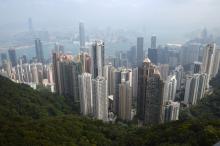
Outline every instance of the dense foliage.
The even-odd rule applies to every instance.
[[[214,93],[206,98],[203,99],[199,105],[183,112],[182,116],[182,120],[165,124],[157,125],[149,127],[143,127],[139,128],[134,125],[118,124],[110,124],[104,123],[98,120],[94,120],[90,118],[79,116],[73,113],[72,110],[66,100],[62,97],[56,96],[46,92],[38,92],[25,85],[16,84],[7,79],[0,77],[0,145],[23,146],[27,145],[36,146],[40,145],[45,146],[54,146],[58,145],[77,146],[79,145],[84,146],[97,145],[101,146],[110,145],[115,146],[119,145],[124,146],[140,146],[145,145],[154,146],[158,145],[163,146],[198,146],[202,145],[207,146],[212,145],[220,140],[220,104],[220,90],[216,89]]]

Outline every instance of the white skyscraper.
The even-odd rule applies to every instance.
[[[203,50],[203,62],[202,60],[203,66],[203,72],[207,74],[208,77],[207,82],[207,89],[209,86],[209,81],[210,81],[213,69],[213,66],[215,58],[215,50],[216,44],[212,43],[213,44],[208,44]]]
[[[85,115],[91,115],[95,114],[93,112],[93,103],[92,86],[92,75],[88,73],[83,73],[77,77],[79,77],[79,87],[80,103],[80,109],[82,114]]]
[[[91,63],[92,61],[91,69],[92,67],[91,71],[92,71],[93,78],[96,78],[98,76],[103,76],[103,68],[105,63],[103,62],[105,61],[104,58],[104,42],[100,40],[96,41],[95,41],[92,46],[90,53],[91,59],[92,57]]]
[[[188,105],[193,105],[195,104],[204,96],[205,92],[205,87],[207,86],[205,86],[207,79],[207,75],[205,74],[193,74],[191,75],[187,75],[186,80],[185,92],[184,99],[184,103]]]
[[[177,84],[177,88],[175,89],[180,90],[181,88],[181,86],[184,74],[184,68],[180,65],[176,67],[174,71],[174,73],[176,76]]]
[[[93,88],[92,86],[93,90],[93,94],[94,100],[93,99],[94,110],[94,114],[95,118],[105,121],[108,121],[108,97],[107,86],[107,82],[104,77],[98,76],[97,78],[92,80]]]
[[[175,100],[176,90],[177,82],[176,77],[175,75],[171,75],[169,76],[168,76],[166,81],[163,83],[165,83],[164,86],[163,101],[163,103],[168,102],[166,101],[172,100],[174,101]]]
[[[211,78],[215,77],[217,74],[219,70],[220,55],[220,49],[215,49],[214,57],[213,66],[211,74]]]
[[[179,119],[179,115],[180,103],[178,102],[169,101],[166,103],[167,104],[163,106],[163,122],[167,122],[177,120]]]

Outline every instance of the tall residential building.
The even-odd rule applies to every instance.
[[[84,52],[81,52],[79,55],[79,59],[81,63],[82,67],[82,72],[85,73],[83,72],[90,73],[91,73],[91,60],[92,62],[91,58],[88,53]]]
[[[144,55],[144,38],[142,37],[138,37],[137,40],[137,49],[136,54],[137,62],[137,66],[141,66],[143,61]]]
[[[35,43],[36,57],[37,61],[43,63],[44,62],[44,58],[42,44],[40,39],[36,39],[35,42]]]
[[[207,82],[207,75],[205,74],[194,74],[192,75],[188,75],[186,79],[185,93],[184,98],[184,103],[188,105],[193,105],[197,103],[202,97],[203,99],[204,93],[205,95],[205,90],[206,86],[205,85]]]
[[[121,82],[121,70],[116,69],[116,70],[113,71],[113,91],[114,99],[113,103],[114,102],[113,106],[114,108],[114,112],[117,113],[119,112],[119,85]]]
[[[157,45],[156,47],[156,36],[154,34],[151,38],[151,49],[156,49]]]
[[[161,78],[165,81],[166,81],[168,76],[169,76],[169,64],[160,64],[159,67],[158,66],[161,76]]]
[[[195,61],[192,66],[192,70],[191,68],[193,74],[200,73],[202,72],[202,63],[197,61]]]
[[[108,121],[108,101],[107,82],[104,77],[100,76],[99,75],[96,79],[92,79],[93,96],[94,98],[93,102],[94,110],[94,114],[95,118],[105,121]]]
[[[175,76],[176,74],[177,86],[176,88],[178,91],[181,90],[181,87],[184,75],[184,68],[180,65],[176,67],[174,71]]]
[[[106,65],[104,67],[104,78],[107,80],[108,84],[108,95],[112,95],[113,93],[113,85],[114,81],[113,83],[114,80],[113,75],[113,71],[116,69],[110,64]]]
[[[99,41],[95,41],[92,46],[91,51],[91,55],[90,55],[92,60],[91,63],[92,61],[91,68],[92,68],[91,71],[94,79],[95,78],[98,76],[103,76],[103,68],[105,63],[103,62],[105,61],[104,56],[104,42],[100,40]]]
[[[208,77],[207,82],[207,89],[209,86],[209,81],[211,80],[211,76],[213,69],[213,64],[214,64],[216,44],[212,43],[213,44],[208,44],[203,50],[203,62],[202,60],[203,68],[203,72],[207,74]]]
[[[119,119],[120,119],[124,120],[129,121],[131,120],[131,116],[132,102],[132,89],[130,85],[130,82],[128,81],[122,81],[121,85],[120,83],[119,86],[119,111],[118,116],[119,114]]]
[[[138,68],[133,68],[132,73],[132,106],[136,108],[137,107],[137,103],[138,91]]]
[[[211,73],[211,78],[215,77],[217,74],[219,70],[220,56],[220,49],[215,49],[214,58],[213,63],[213,67]]]
[[[151,124],[161,123],[162,121],[162,112],[163,96],[163,92],[164,84],[161,78],[159,71],[155,65],[151,63],[151,61],[147,58],[143,61],[142,68],[141,66],[138,70],[138,89],[137,114],[139,119],[144,121],[144,123]]]
[[[8,50],[9,58],[11,62],[12,67],[16,66],[17,64],[17,60],[16,53],[15,49],[10,49]]]
[[[179,119],[179,117],[180,103],[178,102],[168,101],[163,107],[163,122],[165,123],[170,121],[174,121]]]
[[[74,61],[73,56],[71,55],[63,55],[55,53],[53,55],[53,66],[54,72],[55,88],[56,92],[60,95],[63,95],[69,97],[74,101],[72,102],[78,102],[79,100],[79,94],[78,75],[82,73],[81,64],[78,62]]]
[[[79,75],[79,89],[80,101],[80,105],[81,113],[84,115],[89,115],[93,116],[94,112],[93,111],[93,102],[92,85],[92,75],[89,73],[84,73],[81,75]]]
[[[80,46],[80,51],[85,51],[85,32],[84,23],[80,22],[79,25],[79,32]]]
[[[163,103],[165,103],[170,100],[174,100],[173,101],[175,100],[176,90],[177,83],[176,76],[174,75],[170,75],[164,83]]]

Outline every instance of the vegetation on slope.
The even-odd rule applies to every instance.
[[[140,146],[144,145],[155,146],[202,146],[200,145],[210,146],[220,140],[220,111],[219,107],[220,99],[220,89],[215,89],[214,95],[211,95],[204,99],[199,105],[192,108],[182,114],[183,120],[160,125],[156,125],[151,127],[143,127],[139,128],[133,125],[131,126],[115,124],[110,124],[73,114],[69,105],[68,105],[63,97],[56,96],[49,93],[43,93],[33,90],[25,85],[16,84],[7,79],[0,77],[0,145],[7,146],[7,145],[18,146],[30,145],[35,146],[41,145],[46,146],[66,145],[73,146],[88,146],[92,145],[103,146],[107,145],[118,146]]]

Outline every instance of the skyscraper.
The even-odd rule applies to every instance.
[[[176,90],[177,83],[176,76],[174,75],[170,75],[164,83],[163,103],[168,102],[166,101],[172,100],[174,101],[175,100]]]
[[[137,66],[141,66],[143,61],[144,55],[144,50],[143,52],[144,46],[144,38],[142,37],[138,37],[137,40],[137,54],[136,52],[137,58]]]
[[[81,113],[84,115],[92,115],[92,117],[94,113],[93,112],[93,102],[92,85],[92,75],[88,73],[84,73],[81,75],[79,75],[79,85],[80,105]]]
[[[211,79],[211,73],[212,75],[214,61],[215,55],[216,44],[212,43],[213,44],[208,44],[203,50],[203,62],[202,60],[203,68],[203,73],[206,73],[208,78],[207,79],[207,89],[209,86],[209,82]]]
[[[150,48],[148,50],[148,57],[151,61],[153,64],[157,65],[158,61],[158,49],[154,49]]]
[[[177,120],[179,119],[179,113],[180,107],[180,103],[171,101],[168,101],[163,107],[163,120],[164,124],[166,122]]]
[[[54,74],[56,91],[59,95],[63,95],[69,97],[74,101],[72,102],[78,102],[79,100],[79,88],[78,75],[82,73],[81,64],[81,63],[74,61],[72,55],[63,55],[55,53],[53,55],[53,60]]]
[[[16,53],[15,49],[9,49],[8,52],[11,63],[13,67],[17,65],[17,60]]]
[[[156,49],[157,45],[156,47],[156,36],[154,34],[151,38],[151,49]]]
[[[91,53],[91,55],[90,55],[92,60],[91,71],[94,79],[95,78],[98,76],[103,76],[103,68],[105,63],[103,62],[105,61],[104,56],[104,42],[100,40],[99,41],[95,41],[92,46],[90,54]]]
[[[192,69],[192,71],[195,75],[197,73],[201,73],[202,69],[202,63],[197,61],[196,60],[193,64]]]
[[[205,90],[206,86],[205,85],[207,82],[207,75],[205,74],[191,74],[193,75],[188,75],[186,79],[185,93],[184,98],[184,103],[188,105],[193,105],[197,103],[202,97],[203,99],[204,93],[205,95]]]
[[[160,76],[160,74],[157,68],[154,64],[153,65],[147,57],[143,62],[142,67],[141,66],[138,70],[138,91],[137,112],[139,119],[144,121],[144,123],[151,124],[161,123],[162,121],[162,112],[163,96],[163,92],[164,84]]]
[[[178,91],[181,90],[182,81],[184,76],[184,68],[180,65],[176,67],[174,71],[174,73],[176,76],[177,84],[177,88],[176,88]]]
[[[38,62],[44,63],[44,58],[42,44],[40,39],[36,39],[35,42],[35,43],[36,57]]]
[[[80,51],[84,51],[85,49],[85,32],[84,23],[80,22],[79,25],[79,32],[80,46]]]
[[[94,101],[93,99],[94,110],[94,114],[95,118],[105,121],[108,121],[108,99],[107,86],[107,82],[104,77],[100,76],[99,75],[96,79],[92,79],[93,89],[93,93]]]
[[[220,56],[220,49],[218,49],[216,48],[215,50],[213,63],[213,67],[211,73],[211,78],[215,77],[217,74],[219,70]]]
[[[122,81],[121,85],[120,83],[119,86],[119,112],[118,114],[120,119],[128,121],[131,120],[131,116],[132,102],[132,87],[131,89],[130,82],[128,81]]]

